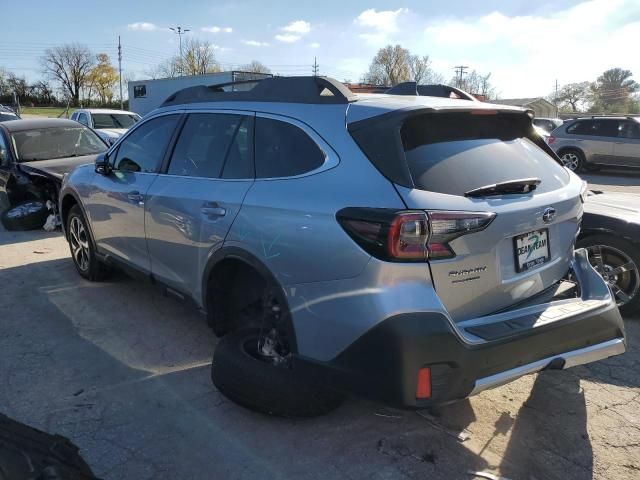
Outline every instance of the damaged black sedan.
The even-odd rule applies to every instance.
[[[94,162],[97,155],[107,150],[107,144],[92,130],[74,121],[63,119],[24,119],[0,123],[0,221],[7,230],[24,230],[45,227],[49,229],[55,228],[57,221],[57,197],[63,176],[71,171],[77,166]]]

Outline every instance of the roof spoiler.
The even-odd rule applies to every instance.
[[[218,102],[241,101],[299,103],[312,104],[346,104],[357,100],[357,96],[342,83],[330,77],[314,76],[307,76],[303,77],[274,77],[217,84],[207,86],[201,85],[183,89],[175,93],[165,100],[162,106],[201,102]],[[243,88],[251,84],[255,85],[252,88]]]
[[[452,98],[452,94],[461,99],[473,101],[478,101],[474,96],[458,88],[446,85],[440,84],[419,85],[415,82],[403,82],[385,91],[386,94],[399,95],[422,96],[427,96],[448,98]]]

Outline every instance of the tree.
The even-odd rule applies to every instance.
[[[207,41],[201,41],[197,39],[187,39],[184,44],[183,49],[183,55],[179,62],[180,66],[180,70],[183,75],[195,75],[219,72],[220,68],[219,64],[215,61],[214,49],[213,45]]]
[[[428,55],[423,56],[413,55],[409,55],[409,64],[410,78],[418,84],[439,84],[444,82],[444,78],[438,73],[431,68],[431,61]]]
[[[240,66],[239,70],[247,72],[256,73],[261,73],[266,74],[271,73],[271,70],[266,66],[257,60],[253,60],[248,64]]]
[[[87,83],[92,87],[90,88],[95,89],[100,101],[103,105],[111,102],[113,98],[113,88],[116,84],[118,80],[118,74],[116,70],[111,64],[109,56],[105,53],[101,53],[96,56],[97,63],[91,70],[87,78]]]
[[[576,112],[580,111],[580,107],[586,104],[589,99],[590,91],[590,82],[586,81],[573,83],[564,85],[558,92],[556,96],[555,92],[551,95],[551,99],[562,109],[570,109],[571,112]]]
[[[27,97],[28,97],[30,92],[30,88],[25,78],[23,77],[19,77],[10,72],[5,82],[10,93],[15,93],[21,101],[26,101]]]
[[[597,81],[593,84],[592,89],[597,105],[602,107],[605,112],[620,110],[619,113],[626,113],[622,110],[628,109],[629,104],[633,100],[632,95],[640,89],[640,85],[630,77],[634,76],[631,71],[620,68],[611,68],[598,77]]]
[[[364,76],[365,82],[378,85],[388,85],[393,86],[399,83],[410,80],[410,52],[398,44],[394,46],[389,45],[379,50],[369,67],[368,73]]]
[[[46,80],[40,80],[33,84],[31,87],[32,96],[34,96],[37,102],[43,104],[52,104],[56,100],[54,96],[53,90],[49,84]]]
[[[47,49],[41,61],[45,74],[60,84],[61,88],[65,94],[70,98],[74,105],[79,105],[80,91],[87,85],[87,78],[94,64],[94,58],[88,47],[75,43],[49,49]]]
[[[482,74],[474,70],[463,77],[461,81],[458,77],[453,77],[450,83],[457,86],[459,88],[472,94],[482,96],[486,100],[496,99],[495,87],[490,82],[491,73],[486,74]]]

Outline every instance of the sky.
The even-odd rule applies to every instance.
[[[434,69],[448,79],[454,76],[454,66],[464,65],[483,74],[492,73],[491,80],[501,98],[547,96],[559,84],[595,79],[607,68],[620,67],[631,70],[640,82],[640,55],[636,52],[640,33],[640,0],[447,0],[409,0],[398,2],[371,0],[278,1],[238,0],[233,1],[173,0],[111,0],[107,2],[60,0],[30,0],[24,3],[8,0],[0,0],[4,18],[20,21],[3,23],[0,45],[0,66],[34,81],[42,77],[39,61],[44,49],[71,42],[83,43],[96,53],[105,52],[116,62],[118,35],[122,43],[122,65],[125,78],[143,79],[154,66],[178,52],[178,37],[168,28],[180,26],[190,30],[186,35],[211,42],[215,47],[216,57],[224,69],[236,68],[255,59],[284,75],[308,75],[316,57],[320,73],[342,80],[359,81],[379,47],[399,43],[414,54],[430,56]]]

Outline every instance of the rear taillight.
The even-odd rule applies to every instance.
[[[350,236],[366,251],[377,258],[392,261],[424,261],[428,258],[438,259],[453,258],[455,253],[448,243],[463,235],[479,231],[487,227],[495,217],[494,213],[473,212],[417,211],[400,211],[388,209],[346,208],[337,213],[338,221]]]
[[[492,222],[495,217],[495,213],[483,212],[461,212],[439,211],[430,211],[428,214],[431,233],[428,243],[428,247],[429,257],[433,259],[442,259],[455,257],[455,253],[449,244],[453,240],[465,235],[483,230]]]
[[[547,138],[547,143],[550,145],[554,143],[555,143],[556,139],[557,138],[552,135],[549,135]]]

